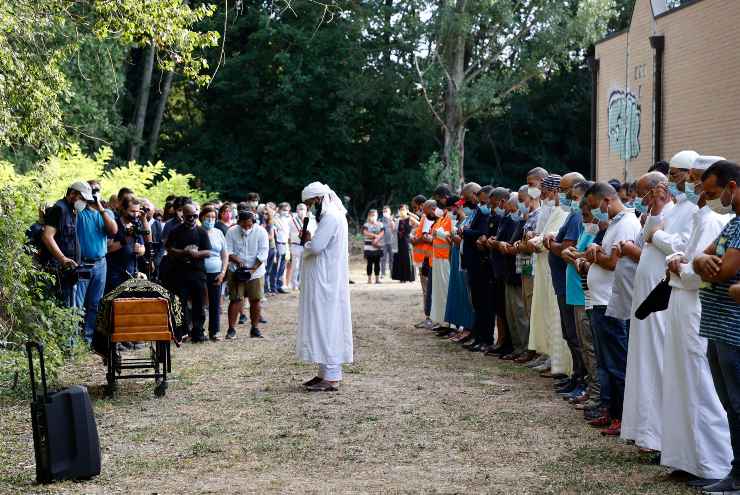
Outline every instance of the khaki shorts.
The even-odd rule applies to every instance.
[[[258,301],[262,299],[264,294],[264,277],[262,277],[244,282],[238,281],[234,272],[228,272],[228,289],[229,299],[233,301],[238,301],[242,300],[246,297],[250,301]]]

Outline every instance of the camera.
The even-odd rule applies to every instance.
[[[149,236],[150,232],[142,223],[141,221],[137,220],[132,222],[131,226],[127,228],[127,235],[132,237],[141,236]]]
[[[252,272],[248,269],[246,267],[237,268],[235,272],[235,277],[238,282],[247,282],[251,280]]]

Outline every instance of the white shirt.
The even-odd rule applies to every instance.
[[[289,240],[290,229],[291,215],[284,216],[282,214],[275,216],[274,224],[275,228],[276,242],[282,244],[287,244]]]
[[[601,246],[606,255],[610,257],[615,245],[624,240],[629,240],[634,241],[640,233],[641,227],[639,219],[636,216],[633,209],[626,208],[620,218],[615,222],[611,222],[607,228]],[[587,279],[588,286],[591,293],[591,301],[594,306],[604,306],[608,305],[611,295],[614,280],[614,271],[610,271],[603,268],[594,263],[589,269]]]
[[[300,235],[303,228],[303,220],[297,214],[293,214],[289,222],[290,234],[290,244],[300,244]],[[316,229],[316,222],[313,216],[309,217],[308,231],[313,235]]]
[[[254,267],[258,260],[262,263],[252,275],[255,279],[263,277],[266,271],[266,262],[268,257],[269,247],[269,241],[267,232],[262,226],[254,225],[246,234],[240,226],[236,226],[228,230],[226,237],[226,242],[228,253],[244,260],[248,268]],[[237,265],[232,262],[229,267],[229,271],[236,271]]]

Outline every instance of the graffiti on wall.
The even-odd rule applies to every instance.
[[[629,91],[615,90],[610,93],[608,101],[608,136],[610,151],[616,153],[621,160],[631,160],[638,157],[640,152],[640,145],[639,141],[640,129],[641,106],[637,97]]]

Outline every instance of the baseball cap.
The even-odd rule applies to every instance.
[[[69,188],[73,190],[78,191],[86,201],[94,201],[94,199],[91,186],[86,182],[81,181],[77,181],[72,184]]]

